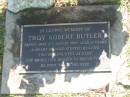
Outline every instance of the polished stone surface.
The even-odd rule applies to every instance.
[[[73,72],[71,73],[80,72],[97,72],[97,71],[92,70],[95,68],[101,66],[99,65],[104,65],[98,72],[104,72],[104,71],[109,72],[111,71],[110,68],[108,60],[110,57],[110,23],[108,22],[86,22],[82,23],[65,23],[58,25],[59,24],[47,25],[27,25],[23,27],[21,47],[21,60],[20,60],[23,65],[25,65],[27,71],[35,72],[49,72],[47,71],[54,72]]]

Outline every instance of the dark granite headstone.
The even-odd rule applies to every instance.
[[[88,22],[86,23],[72,23],[43,25],[26,25],[23,27],[23,31],[21,39],[22,43],[21,48],[21,64],[25,65],[27,71],[36,72],[40,71],[44,71],[67,72],[86,72],[91,71],[101,63],[100,57],[104,51],[105,53],[106,51],[106,57],[110,57],[110,48],[109,44],[110,38],[110,32],[109,34],[110,28],[110,24],[107,22]],[[108,64],[103,63],[106,65]],[[103,69],[102,67],[101,72]]]

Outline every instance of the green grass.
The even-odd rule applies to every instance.
[[[113,4],[111,5],[116,4],[121,4],[121,0],[98,0],[98,2],[96,3],[101,4]]]
[[[0,72],[1,74],[1,69],[2,65],[3,61],[2,63],[3,59],[3,55],[4,45],[4,38],[5,26],[4,27],[5,18],[1,13],[0,16]]]
[[[129,67],[130,65],[130,46],[129,45],[127,52],[128,58],[127,61]],[[129,36],[128,42],[130,45],[130,38]]]
[[[38,95],[0,95],[0,97],[100,97],[101,95],[101,94],[95,93],[77,93],[79,94],[75,93],[77,94],[73,93],[62,93],[64,94],[60,93],[58,94],[52,94]],[[102,94],[102,95],[103,95],[104,94]]]
[[[130,15],[130,0],[127,5],[128,11]]]
[[[130,97],[130,95],[126,95],[123,97]]]

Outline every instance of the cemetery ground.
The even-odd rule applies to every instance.
[[[54,94],[38,95],[7,95],[9,94],[5,95],[0,95],[0,97],[130,97],[130,85],[126,85],[121,83],[116,83],[119,84],[115,86],[118,88],[112,90],[111,92],[110,90],[110,93],[99,92],[97,91],[92,91],[88,93],[84,93],[72,94],[71,93],[65,94]],[[127,55],[127,58],[128,68],[130,68],[130,0],[129,1],[129,2],[126,0],[122,0],[122,3],[121,8],[122,6],[125,11],[126,9],[128,13],[127,13],[128,15],[126,19],[125,21],[124,19],[123,23],[126,25],[126,29],[128,29],[129,37],[127,43],[127,48],[126,46],[127,50],[126,49],[127,53],[126,51]],[[4,37],[5,31],[4,27],[5,17],[1,12],[0,15],[0,77],[2,73],[2,70],[1,72],[2,64],[3,56],[4,44]],[[123,91],[123,92],[119,94],[119,92],[122,91],[117,89],[122,89],[122,88],[119,87],[123,87]],[[129,78],[129,82],[130,80],[130,70],[129,73],[127,77]],[[115,0],[117,1],[119,0]],[[1,81],[1,77],[0,79]]]

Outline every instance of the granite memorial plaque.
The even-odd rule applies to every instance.
[[[93,71],[101,62],[100,58],[104,51],[106,53],[106,57],[110,57],[110,44],[109,46],[110,40],[110,31],[109,33],[110,26],[109,22],[88,22],[86,23],[73,23],[57,24],[37,25],[25,25],[22,27],[21,44],[21,53],[20,51],[21,59],[21,64],[25,65],[27,71],[30,72],[40,72],[38,71],[47,72],[82,72]]]
[[[52,6],[46,10],[44,5],[39,7],[35,7],[35,2],[33,3],[25,0],[25,3],[21,5],[23,6],[26,4],[32,7],[31,8],[22,10],[23,7],[17,10],[7,10],[6,15],[6,25],[5,42],[3,62],[1,89],[1,94],[37,94],[70,93],[88,93],[92,90],[98,90],[103,87],[110,85],[110,87],[113,86],[113,81],[117,78],[117,74],[120,75],[119,70],[121,66],[126,66],[124,62],[126,59],[124,58],[125,54],[126,40],[126,35],[124,32],[122,22],[120,22],[124,19],[121,18],[122,14],[119,10],[119,6],[115,5],[87,5],[69,6],[57,8]],[[15,3],[13,6],[19,5]],[[45,0],[46,2],[51,0]],[[96,14],[100,13],[100,15]],[[22,2],[21,0],[18,1]],[[43,2],[45,4],[44,0]]]

